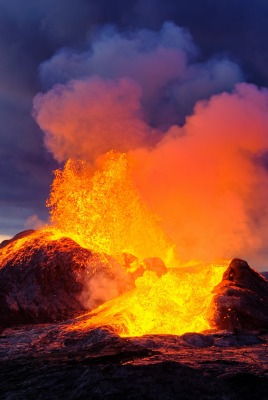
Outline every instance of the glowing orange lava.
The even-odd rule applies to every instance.
[[[103,252],[115,256],[123,253],[130,253],[141,259],[152,257],[159,257],[168,265],[173,262],[173,247],[171,243],[165,236],[158,225],[156,216],[152,214],[142,201],[131,180],[128,168],[128,162],[126,154],[120,154],[109,151],[99,162],[99,169],[94,173],[89,165],[85,161],[69,160],[62,171],[56,170],[50,198],[46,204],[51,208],[51,219],[55,227],[61,231],[64,235],[72,238],[82,246],[97,252]]]
[[[142,200],[131,179],[127,155],[109,152],[99,162],[98,169],[94,171],[85,161],[69,160],[63,170],[56,170],[50,197],[47,203],[51,210],[51,224],[29,235],[12,241],[0,250],[1,262],[3,266],[10,258],[22,258],[26,263],[34,249],[41,247],[47,241],[56,240],[62,237],[70,237],[82,246],[96,253],[113,257],[124,269],[125,273],[135,279],[135,288],[131,290],[126,286],[122,295],[112,298],[116,293],[105,298],[111,298],[86,316],[77,319],[71,329],[87,329],[93,327],[108,326],[121,336],[139,336],[147,334],[181,334],[191,331],[199,332],[209,328],[208,317],[212,296],[212,290],[221,280],[222,274],[227,265],[223,262],[207,265],[193,260],[184,266],[174,255],[176,252],[171,240],[167,238],[160,227],[158,219],[148,208]],[[108,291],[109,280],[103,279],[93,283],[103,292]],[[122,274],[117,276],[114,270],[115,277],[123,286]],[[87,294],[82,292],[81,303],[87,309],[83,302]],[[85,290],[92,287],[89,282],[84,282]]]
[[[140,278],[136,279],[136,288],[102,305],[90,313],[87,319],[78,319],[71,329],[87,329],[91,327],[99,327],[108,326],[113,328],[115,332],[121,336],[140,336],[148,334],[169,334],[180,335],[186,332],[200,332],[210,328],[208,319],[212,295],[211,291],[220,280],[223,272],[226,266],[214,264],[209,266],[200,265],[187,269],[183,269],[175,268],[170,270],[159,279],[154,272],[148,271]]]
[[[136,280],[136,288],[102,305],[90,313],[86,323],[80,324],[79,319],[72,329],[94,326],[111,325],[120,336],[140,336],[146,334],[181,334],[188,331],[198,332],[210,328],[207,318],[212,296],[212,290],[221,279],[226,263],[207,265],[192,261],[187,267],[182,265],[174,257],[172,242],[167,238],[159,227],[157,218],[142,201],[130,178],[127,155],[110,152],[99,161],[99,168],[95,173],[85,161],[69,160],[63,170],[56,170],[50,198],[47,204],[51,210],[51,218],[55,231],[54,235],[71,237],[82,246],[94,251],[108,254],[120,259],[123,253],[133,254],[139,261],[132,262],[131,267],[134,271],[145,258],[156,257],[164,261],[168,271],[160,277],[157,274],[157,261],[153,258],[151,260],[152,267]]]

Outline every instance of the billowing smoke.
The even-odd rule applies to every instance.
[[[59,161],[72,157],[81,157],[88,160],[95,159],[96,155],[111,149],[124,151],[144,143],[153,145],[172,124],[183,123],[185,116],[190,113],[197,100],[206,98],[223,90],[231,90],[234,84],[242,79],[242,74],[237,65],[226,59],[212,59],[205,63],[195,62],[198,52],[188,32],[170,23],[165,23],[159,32],[144,30],[137,31],[123,35],[107,28],[99,33],[87,51],[82,54],[63,49],[40,67],[41,78],[45,86],[54,86],[44,95],[37,95],[34,105],[36,119],[46,135],[46,145]]]
[[[144,200],[159,216],[165,232],[175,243],[179,257],[185,261],[191,259],[213,260],[217,257],[247,257],[256,264],[256,251],[260,256],[259,265],[261,265],[267,230],[267,180],[265,155],[268,144],[268,91],[241,82],[242,74],[238,66],[226,58],[216,57],[205,62],[198,62],[198,52],[188,32],[170,23],[165,23],[159,32],[143,30],[121,34],[111,28],[103,30],[89,43],[86,51],[78,53],[65,48],[40,66],[40,76],[48,92],[37,96],[34,101],[34,116],[45,133],[45,144],[59,162],[72,156],[92,161],[108,150],[128,151],[131,161],[133,178]]]
[[[37,121],[46,133],[45,142],[48,148],[55,156],[58,161],[63,161],[71,157],[93,160],[98,156],[114,148],[121,151],[126,151],[130,148],[140,146],[149,135],[150,129],[142,120],[142,112],[140,103],[141,91],[139,86],[128,79],[121,79],[120,81],[104,80],[97,77],[87,79],[71,81],[64,85],[58,84],[45,95],[38,95],[35,99],[35,107],[37,111]]]
[[[228,257],[237,256],[249,258],[256,266],[256,257],[258,252],[265,248],[268,231],[267,226],[267,194],[268,196],[266,153],[268,146],[268,89],[258,90],[255,86],[243,83],[237,85],[234,91],[213,96],[209,101],[198,102],[192,115],[188,117],[183,127],[173,126],[153,150],[141,149],[132,152],[134,180],[149,206],[160,216],[166,232],[175,242],[180,255],[185,260],[190,257],[205,260],[213,260],[220,256]]]

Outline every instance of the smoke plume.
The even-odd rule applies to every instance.
[[[188,32],[172,23],[165,23],[159,32],[144,30],[123,34],[107,28],[101,31],[89,46],[88,52],[78,53],[63,49],[50,60],[41,65],[40,74],[45,87],[53,87],[45,94],[36,96],[34,103],[34,113],[37,121],[46,134],[46,144],[57,160],[62,161],[70,157],[81,157],[88,160],[94,160],[96,156],[108,150],[127,150],[145,143],[151,145],[156,142],[169,127],[175,123],[181,124],[192,109],[197,100],[206,98],[223,90],[231,90],[234,84],[243,78],[239,67],[227,59],[211,59],[205,63],[195,62],[198,52]]]
[[[133,178],[142,198],[160,218],[163,230],[175,243],[179,258],[185,261],[194,258],[205,261],[212,260],[218,257],[246,257],[253,260],[257,251],[260,256],[259,265],[263,262],[267,229],[267,183],[267,164],[265,156],[268,143],[268,94],[267,90],[241,82],[242,74],[238,66],[226,58],[212,58],[205,62],[198,62],[198,51],[188,31],[166,22],[159,32],[141,30],[122,34],[111,28],[103,29],[89,44],[85,52],[75,52],[70,49],[63,49],[40,67],[40,76],[48,93],[38,95],[34,101],[34,116],[45,133],[45,144],[59,162],[73,156],[94,162],[98,156],[112,149],[129,153]]]
[[[259,90],[253,85],[239,84],[232,93],[224,93],[213,96],[210,100],[197,103],[194,113],[186,121],[183,127],[173,126],[153,150],[141,149],[132,152],[134,180],[148,205],[160,216],[166,233],[175,241],[179,254],[185,260],[190,257],[205,260],[212,260],[220,256],[230,258],[234,256],[247,257],[256,263],[256,255],[266,246],[267,228],[267,167],[264,161],[268,146],[268,93],[267,89]]]

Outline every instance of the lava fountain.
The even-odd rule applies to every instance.
[[[242,256],[250,261],[258,251],[264,259],[266,254],[267,222],[267,178],[268,120],[267,115],[268,91],[245,83],[236,84],[231,91],[214,94],[207,100],[197,101],[191,115],[186,116],[182,126],[178,124],[179,117],[173,118],[180,108],[171,89],[175,83],[188,81],[188,74],[166,74],[176,57],[178,71],[182,65],[193,72],[192,66],[186,66],[177,42],[172,45],[177,49],[170,52],[173,34],[166,40],[166,34],[175,27],[168,25],[160,35],[150,53],[156,56],[154,65],[147,55],[148,47],[138,38],[137,56],[131,58],[131,65],[127,62],[120,63],[118,74],[107,76],[106,69],[98,68],[99,76],[92,72],[90,66],[96,55],[96,48],[76,60],[86,64],[78,74],[70,75],[65,83],[57,83],[45,93],[40,93],[34,98],[33,116],[45,134],[45,145],[57,161],[66,163],[62,170],[57,170],[47,204],[51,213],[51,224],[41,231],[43,240],[49,237],[49,245],[58,252],[63,239],[64,249],[69,243],[73,250],[72,255],[77,253],[77,245],[91,253],[86,253],[81,271],[78,262],[75,277],[82,289],[79,297],[75,298],[84,311],[91,311],[86,322],[91,326],[109,325],[122,336],[166,333],[179,334],[189,331],[199,332],[209,328],[209,315],[211,311],[212,290],[220,281],[229,259]],[[164,110],[160,120],[166,122],[157,124],[156,111]],[[157,76],[150,76],[156,65],[162,65]],[[18,242],[8,245],[3,251],[12,252],[12,246],[20,246]],[[22,246],[29,245],[30,237],[21,239]],[[167,46],[166,57],[162,56],[163,47]],[[89,263],[91,272],[86,273]]]
[[[100,291],[106,293],[105,302],[89,314],[87,322],[78,328],[93,326],[109,326],[121,336],[139,336],[147,334],[180,334],[191,331],[199,332],[209,328],[208,315],[213,294],[212,289],[220,282],[222,274],[227,265],[226,262],[208,264],[192,261],[185,265],[176,258],[173,244],[161,229],[157,216],[153,214],[142,200],[132,180],[127,155],[122,153],[109,152],[99,160],[99,168],[94,171],[86,161],[69,160],[63,169],[56,171],[50,197],[47,204],[51,211],[51,224],[28,237],[19,239],[2,250],[6,257],[20,249],[41,246],[49,240],[54,241],[66,237],[72,239],[82,247],[96,253],[110,256],[125,269],[120,274],[111,266],[115,281],[120,281],[122,287],[121,294],[112,289],[108,279],[97,278],[92,286],[92,276],[85,275],[83,279],[84,288],[79,299],[85,310],[92,308],[92,303],[88,302],[87,293],[89,289],[99,295]],[[123,276],[130,276],[135,283],[131,288],[127,278],[123,283]],[[99,263],[95,268],[101,268],[103,263]],[[72,328],[77,329],[79,322]]]
[[[45,249],[45,256],[56,260],[59,254],[71,250],[74,242],[82,249],[95,253],[94,260],[86,261],[87,254],[80,252],[72,259],[72,263],[81,264],[82,260],[93,265],[96,275],[79,271],[79,277],[72,277],[73,281],[82,283],[83,288],[78,299],[84,310],[92,310],[83,326],[74,325],[74,329],[91,326],[109,326],[121,336],[139,336],[147,334],[180,334],[191,331],[199,332],[209,328],[208,316],[213,295],[211,290],[220,282],[222,274],[227,265],[225,262],[206,264],[193,260],[184,265],[176,256],[175,246],[162,230],[159,218],[152,212],[142,200],[133,182],[127,155],[123,153],[109,152],[98,160],[98,169],[93,170],[87,162],[79,160],[69,160],[62,170],[55,171],[55,177],[47,204],[51,212],[51,223],[42,229],[24,237],[19,237],[9,243],[1,249],[1,265],[20,264],[24,267],[25,263],[44,264],[44,257],[41,253],[37,258],[31,258],[36,250]],[[108,274],[99,274],[106,264],[110,264]],[[71,239],[70,244],[65,238]],[[70,262],[65,268],[70,268]]]

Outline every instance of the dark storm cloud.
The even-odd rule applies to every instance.
[[[42,219],[46,217],[44,204],[52,177],[51,170],[57,166],[44,148],[42,134],[31,118],[32,99],[41,88],[38,73],[40,64],[51,58],[61,48],[71,48],[81,52],[85,51],[90,40],[103,25],[114,24],[120,32],[130,31],[137,28],[145,28],[159,30],[166,20],[174,21],[177,25],[187,27],[200,49],[200,61],[204,62],[216,54],[216,58],[223,55],[240,65],[249,81],[262,85],[268,85],[268,53],[266,42],[268,31],[268,3],[262,0],[250,1],[246,0],[228,1],[194,0],[166,1],[154,0],[143,1],[107,0],[92,1],[86,0],[28,0],[24,2],[17,0],[0,0],[0,177],[1,181],[0,192],[0,233],[14,233],[23,228],[24,220],[32,214],[38,214]]]
[[[253,81],[258,84],[267,86],[268,82],[268,72],[267,68],[268,58],[267,40],[268,28],[268,3],[264,0],[258,0],[254,1],[248,0],[219,0],[215,1],[207,0],[182,0],[178,1],[170,0],[165,1],[157,0],[158,1],[150,0],[148,2],[138,1],[136,7],[137,20],[146,21],[154,26],[159,25],[164,20],[171,19],[180,25],[188,27],[192,34],[195,42],[201,47],[204,56],[207,57],[217,53],[224,53],[236,59],[247,73],[248,80]]]

